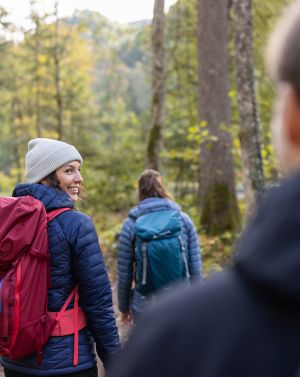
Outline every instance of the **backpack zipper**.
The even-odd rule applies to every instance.
[[[183,240],[181,236],[178,236],[178,237],[180,244],[181,251],[183,260],[184,262],[186,274],[186,278],[188,279],[190,278],[190,274],[189,272],[187,259],[185,251],[185,248]]]
[[[142,244],[142,249],[143,263],[142,280],[142,285],[146,285],[147,275],[147,244],[148,243],[144,242]]]

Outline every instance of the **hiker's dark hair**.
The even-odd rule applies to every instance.
[[[147,198],[153,197],[164,198],[172,199],[171,195],[165,187],[164,184],[163,179],[160,173],[152,169],[146,169],[140,176],[138,180],[138,188],[139,200],[141,201]]]
[[[50,187],[59,188],[60,183],[56,173],[56,171],[55,171],[51,173],[46,177],[43,179],[47,181],[47,183]]]

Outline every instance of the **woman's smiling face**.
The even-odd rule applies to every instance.
[[[81,165],[79,161],[73,161],[64,165],[56,170],[56,174],[59,181],[59,187],[67,193],[71,197],[73,201],[77,200],[81,185],[83,180],[80,173]]]

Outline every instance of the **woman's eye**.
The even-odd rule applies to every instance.
[[[66,172],[68,174],[72,173],[72,170],[71,169],[67,169]]]

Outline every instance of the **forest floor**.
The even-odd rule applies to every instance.
[[[116,282],[112,282],[113,305],[114,307],[115,314],[117,326],[118,326],[121,343],[124,343],[128,335],[129,329],[130,331],[130,326],[123,323],[121,318],[121,314],[118,309],[117,306],[117,286]],[[104,377],[104,371],[103,366],[101,361],[97,357],[98,369],[98,376],[100,377]],[[1,375],[0,373],[0,377],[4,377]]]

